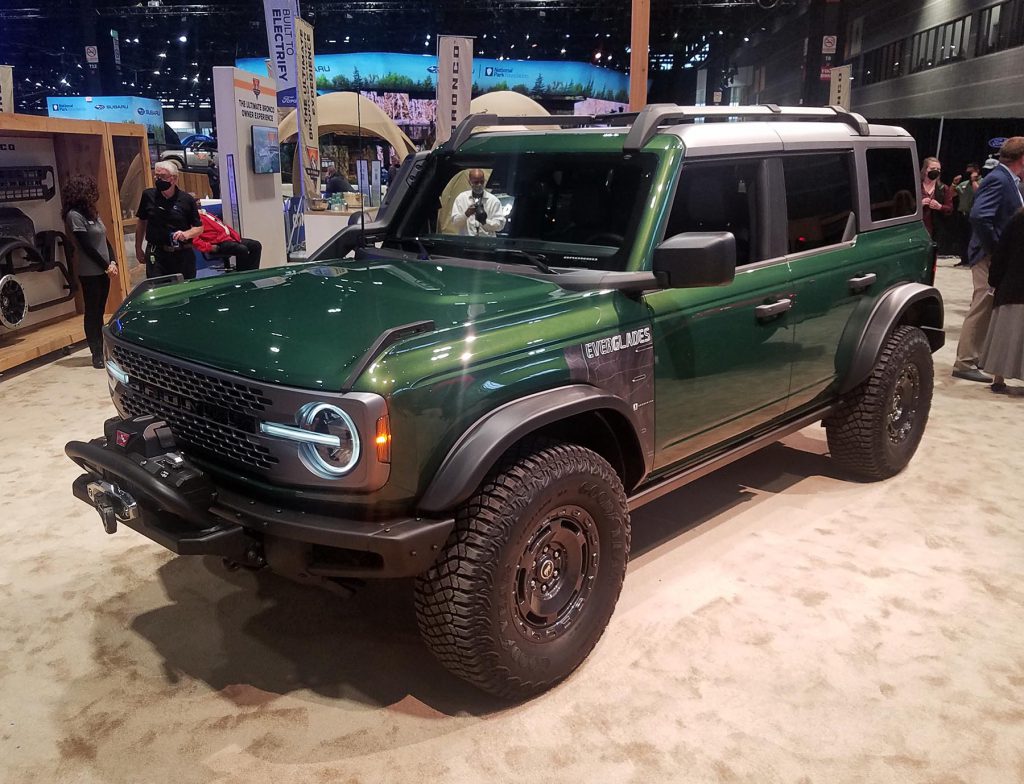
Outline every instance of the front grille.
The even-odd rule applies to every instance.
[[[112,351],[113,358],[129,376],[129,383],[122,393],[121,402],[126,416],[154,415],[166,421],[183,450],[220,462],[227,461],[249,469],[267,470],[279,461],[268,449],[258,442],[259,413],[273,404],[259,387],[215,376],[115,345]]]

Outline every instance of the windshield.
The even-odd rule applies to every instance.
[[[532,152],[438,158],[420,186],[408,212],[391,226],[385,246],[448,255],[462,255],[505,262],[605,270],[624,270],[658,160],[651,154]]]

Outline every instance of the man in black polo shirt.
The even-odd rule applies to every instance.
[[[137,212],[138,224],[136,231],[136,257],[140,264],[145,264],[147,278],[180,273],[187,279],[194,279],[197,275],[192,240],[202,233],[202,225],[195,199],[188,193],[177,188],[178,170],[173,162],[161,161],[153,167],[156,187],[144,190]],[[143,250],[143,237],[147,247]]]

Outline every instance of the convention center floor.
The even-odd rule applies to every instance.
[[[996,396],[984,385],[950,378],[951,363],[970,289],[970,274],[944,259],[937,281],[946,299],[947,346],[937,355],[933,413],[919,452],[905,473],[883,483],[863,484],[843,478],[829,461],[823,430],[813,426],[640,510],[633,518],[633,555],[618,609],[596,650],[577,673],[551,692],[518,706],[493,701],[448,674],[432,659],[417,635],[409,582],[370,584],[349,601],[263,573],[226,572],[217,559],[178,558],[129,530],[105,536],[96,513],[70,495],[77,469],[62,453],[66,440],[96,436],[112,411],[104,372],[92,369],[85,350],[0,380],[0,471],[4,489],[0,560],[0,780],[7,783],[260,782],[664,782],[1005,784],[1024,780],[1024,397]]]

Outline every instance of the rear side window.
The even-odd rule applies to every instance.
[[[793,253],[837,244],[843,240],[849,218],[853,213],[850,153],[825,153],[784,157],[783,162],[787,200],[789,253]]]
[[[871,221],[876,222],[915,214],[917,210],[917,173],[915,169],[911,150],[907,148],[869,148],[866,152],[867,169],[871,210]]]

